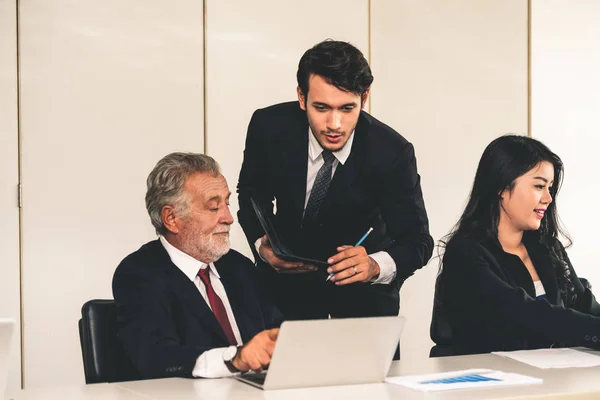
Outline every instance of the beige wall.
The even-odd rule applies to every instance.
[[[32,0],[20,2],[21,114],[23,190],[23,235],[24,381],[26,388],[84,382],[77,326],[82,304],[91,298],[112,298],[111,281],[114,270],[121,259],[155,236],[144,207],[145,179],[159,158],[173,150],[203,152],[203,2],[194,0],[75,1],[71,0]]]
[[[17,103],[17,27],[16,0],[0,0],[0,208],[2,215],[0,226],[0,318],[14,318],[20,325],[20,287],[19,264],[19,212],[17,196],[18,174],[18,126]],[[8,379],[8,391],[20,387],[21,380],[20,355],[20,327],[18,327],[12,345],[11,352],[10,371]]]
[[[600,217],[595,207],[600,189],[596,162],[600,141],[600,25],[600,2],[589,0],[562,1],[558,0],[532,0],[532,69],[532,135],[545,143],[562,158],[565,165],[565,177],[559,201],[559,213],[575,244],[568,252],[578,275],[589,279],[598,294],[600,283],[598,232]]]
[[[154,236],[144,209],[144,180],[158,158],[173,150],[204,151],[218,159],[233,191],[236,186],[248,120],[254,109],[295,98],[295,73],[301,53],[327,36],[350,41],[371,57],[375,77],[371,113],[399,131],[415,144],[434,239],[439,239],[459,215],[481,150],[493,137],[506,132],[525,132],[527,124],[526,3],[520,0],[447,2],[311,0],[295,4],[278,1],[207,0],[205,16],[200,1],[186,0],[83,1],[65,0],[20,2],[21,102],[22,167],[24,194],[22,231],[23,243],[24,381],[26,388],[84,382],[77,328],[81,304],[91,298],[110,298],[113,269],[124,256]],[[409,317],[402,346],[403,358],[425,357],[431,344],[428,339],[433,281],[437,266],[435,262],[410,279],[403,290],[401,313]],[[18,312],[18,247],[15,225],[1,236],[11,241],[8,264],[15,282],[1,299]],[[15,71],[16,62],[2,56],[12,54],[10,34],[15,22],[9,17],[10,28],[0,19],[0,73]],[[16,132],[16,118],[0,119],[1,139],[12,138],[12,176],[16,173],[16,141],[5,130]],[[0,112],[17,112],[14,91],[1,90]],[[232,232],[233,247],[250,254],[239,226]],[[0,2],[13,13],[15,2]],[[231,209],[238,211],[235,195]]]
[[[430,0],[425,2],[404,0],[392,2],[372,2],[371,62],[375,79],[371,101],[373,114],[396,129],[414,144],[432,235],[436,241],[448,232],[460,216],[470,189],[478,161],[486,145],[495,137],[510,132],[526,134],[527,128],[527,3],[521,0],[497,0],[461,1]],[[401,314],[408,318],[401,342],[402,358],[409,360],[427,356],[432,343],[429,338],[434,282],[439,263],[436,249],[429,265],[407,280],[401,291]]]

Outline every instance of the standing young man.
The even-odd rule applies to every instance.
[[[394,130],[363,111],[373,79],[369,65],[361,52],[349,43],[327,40],[309,49],[300,60],[297,75],[297,101],[279,104],[256,111],[249,124],[243,163],[238,184],[240,210],[238,216],[274,302],[287,319],[316,319],[332,317],[357,317],[395,315],[399,314],[399,290],[404,280],[429,261],[433,247],[412,144]],[[272,201],[276,201],[275,223],[286,244],[300,255],[328,261],[329,269],[318,269],[311,265],[285,261],[275,256],[250,202],[251,197],[273,213]],[[353,246],[371,227],[375,228],[360,246]],[[325,281],[331,272],[334,277]]]

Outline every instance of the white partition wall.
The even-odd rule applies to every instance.
[[[0,4],[0,208],[2,212],[2,221],[0,225],[0,318],[11,318],[17,320],[17,327],[12,344],[8,386],[9,392],[19,388],[21,384],[20,341],[20,286],[19,251],[19,212],[17,195],[18,175],[18,123],[17,100],[17,23],[16,0],[2,0]]]
[[[23,196],[23,226],[24,385],[28,387],[83,383],[83,372],[77,326],[82,304],[92,298],[112,298],[111,283],[114,270],[121,259],[155,236],[144,206],[145,179],[159,158],[174,150],[203,152],[203,11],[202,0],[134,0],[130,1],[52,0],[28,0],[20,2],[21,101]]]
[[[327,38],[350,41],[368,56],[368,0],[343,1],[339,0],[308,0],[300,2],[273,0],[242,1],[236,0],[207,0],[206,17],[207,50],[206,59],[206,119],[207,153],[220,163],[231,190],[235,193],[239,172],[241,166],[247,127],[254,109],[296,99],[296,72],[299,59],[308,48]],[[240,224],[235,224],[232,230],[232,247],[252,257]],[[233,195],[231,203],[232,212],[237,221],[237,195]]]
[[[469,192],[479,158],[485,147],[493,138],[509,132],[527,134],[527,2],[522,0],[445,1],[439,0],[422,1],[400,0],[395,2],[373,1],[371,11],[371,63],[375,79],[371,100],[372,114],[396,129],[415,145],[418,164],[432,235],[436,241],[446,234],[459,217]],[[401,342],[402,360],[426,357],[432,344],[428,337],[435,278],[439,264],[436,249],[429,265],[407,280],[401,292],[401,314],[407,316],[407,323]]]
[[[593,206],[600,193],[597,162],[600,145],[600,38],[600,2],[592,0],[532,0],[531,70],[532,78],[532,135],[546,144],[561,157],[565,165],[564,185],[559,195],[558,208],[562,221],[573,239],[574,245],[568,252],[577,274],[588,279],[597,291],[600,287],[600,248],[598,244],[598,228],[600,217]]]

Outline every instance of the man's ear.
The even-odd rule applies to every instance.
[[[177,223],[177,218],[174,207],[170,205],[165,205],[161,211],[161,217],[163,224],[169,232],[176,234],[180,231]]]
[[[361,109],[364,109],[366,105],[370,92],[370,88],[369,88],[362,94],[361,99]]]
[[[299,86],[297,88],[297,94],[301,109],[305,111],[306,111],[306,97]]]

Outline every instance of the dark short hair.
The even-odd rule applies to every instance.
[[[369,65],[362,52],[349,43],[328,39],[319,43],[304,53],[300,60],[297,73],[297,80],[299,88],[304,96],[308,95],[310,75],[314,74],[324,78],[325,81],[341,90],[357,94],[362,97],[369,88],[373,81],[373,77]]]

